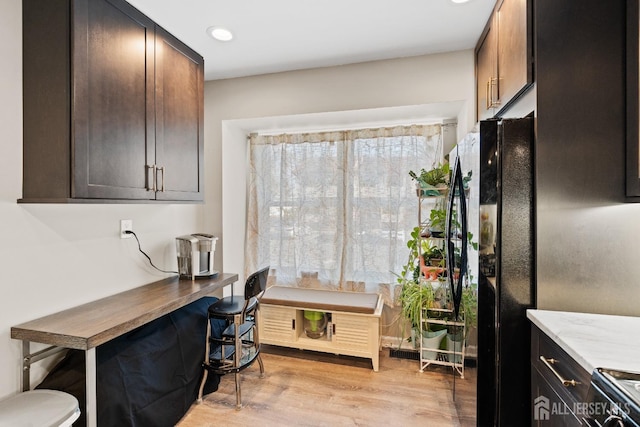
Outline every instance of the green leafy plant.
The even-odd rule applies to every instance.
[[[431,250],[427,240],[422,239],[420,235],[421,231],[420,227],[415,227],[411,232],[407,245],[409,252],[407,263],[403,266],[400,274],[393,273],[397,278],[397,282],[402,286],[399,301],[403,317],[407,319],[413,329],[420,331],[420,310],[430,306],[434,300],[433,288],[429,284],[421,283],[420,276],[420,266],[419,259],[421,254]],[[405,328],[406,323],[402,322],[402,340],[407,336]]]
[[[404,285],[406,280],[414,281],[418,279],[419,275],[419,267],[418,262],[420,254],[423,250],[421,247],[420,231],[420,227],[415,227],[410,234],[411,238],[407,242],[407,246],[409,249],[409,255],[407,263],[403,266],[400,275],[396,274],[398,283]]]
[[[445,163],[443,164],[439,164],[431,170],[426,170],[422,168],[419,175],[413,171],[409,171],[410,176],[417,184],[419,188],[419,195],[430,196],[435,196],[440,194],[440,190],[448,187],[451,173],[449,163]]]
[[[471,181],[472,177],[472,170],[469,170],[467,174],[462,178],[463,180],[463,187],[465,190],[469,188],[469,182]]]
[[[414,329],[421,331],[422,329],[420,323],[421,311],[432,306],[434,299],[434,290],[430,283],[422,283],[419,281],[406,281],[403,285],[402,291],[400,295],[400,301],[402,309],[402,313],[409,321]]]
[[[467,338],[470,332],[470,328],[477,327],[477,310],[478,302],[477,289],[477,285],[471,284],[464,287],[462,293],[461,306],[464,317]]]
[[[413,180],[414,180],[419,184],[426,184],[435,187],[442,184],[448,184],[450,177],[450,172],[449,163],[445,163],[443,164],[439,164],[431,170],[425,170],[423,167],[420,171],[420,175],[418,175],[413,171],[409,171],[409,174]]]
[[[430,213],[429,219],[430,231],[434,232],[443,232],[445,228],[446,220],[446,211],[443,209],[432,209]]]
[[[431,265],[444,266],[445,254],[445,250],[438,246],[434,245],[428,248],[422,255],[424,260],[425,265]]]

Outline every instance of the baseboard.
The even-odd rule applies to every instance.
[[[408,338],[402,339],[401,337],[385,336],[381,336],[381,348],[385,349],[388,348],[396,350],[413,351],[419,351],[412,345],[414,344],[406,339]],[[476,359],[478,351],[477,350],[477,346],[473,345],[467,345],[465,349],[465,359]]]

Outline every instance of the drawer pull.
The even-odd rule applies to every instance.
[[[540,356],[540,360],[545,364],[565,387],[571,386],[575,386],[581,383],[575,380],[566,380],[554,369],[552,365],[559,362],[558,360],[551,358],[548,359],[543,356]]]

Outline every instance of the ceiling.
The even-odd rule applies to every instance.
[[[202,55],[205,59],[205,80],[212,80],[354,63],[467,49],[474,47],[489,17],[496,0],[471,0],[467,3],[457,4],[447,0],[171,0],[127,0],[133,5]],[[234,32],[234,40],[227,42],[214,41],[205,31],[210,26],[223,26]]]

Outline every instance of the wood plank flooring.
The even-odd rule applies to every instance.
[[[218,391],[206,396],[202,404],[194,404],[177,427],[250,426],[421,426],[475,426],[476,397],[476,368],[465,368],[465,379],[455,379],[456,395],[453,401],[453,378],[450,367],[430,367],[421,374],[418,370],[418,361],[390,358],[388,349],[381,350],[379,372],[372,372],[371,360],[288,349],[271,346],[263,346],[262,356],[265,367],[265,377],[260,380],[258,363],[243,371],[241,385],[243,409],[235,410],[235,388],[233,374],[222,377]]]

